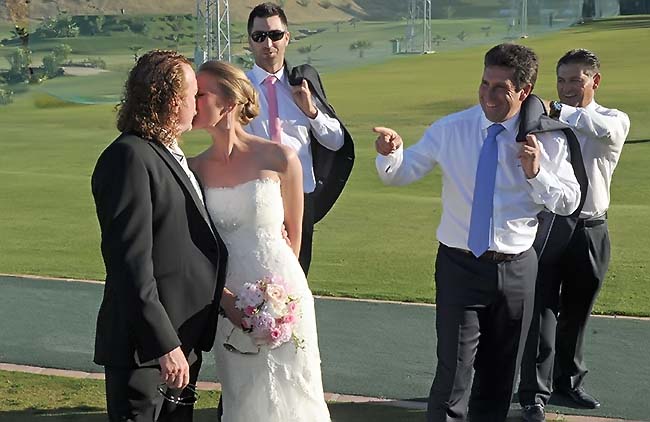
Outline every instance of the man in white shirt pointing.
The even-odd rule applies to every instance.
[[[479,105],[440,119],[429,127],[420,141],[405,150],[400,136],[392,129],[379,127],[374,129],[379,135],[375,143],[378,154],[376,165],[379,176],[385,184],[404,185],[420,179],[439,164],[443,174],[442,215],[436,235],[440,243],[436,260],[436,295],[437,367],[429,398],[427,417],[429,422],[467,421],[468,412],[472,422],[502,422],[506,420],[515,378],[532,311],[538,257],[532,247],[537,229],[537,214],[545,207],[558,214],[569,215],[577,208],[580,198],[579,186],[569,161],[566,139],[562,132],[547,132],[529,136],[520,145],[516,141],[522,104],[534,88],[539,63],[536,54],[527,47],[511,44],[500,44],[486,53],[479,91]]]
[[[551,391],[563,395],[582,407],[595,408],[600,406],[599,401],[584,390],[583,381],[587,371],[583,358],[584,335],[587,322],[608,268],[610,257],[610,243],[607,225],[607,212],[610,201],[610,183],[630,127],[629,116],[618,110],[606,108],[595,102],[594,95],[601,82],[600,61],[592,51],[577,49],[566,53],[557,63],[557,89],[560,101],[552,101],[546,105],[549,115],[570,126],[578,138],[589,183],[586,199],[578,219],[557,217],[549,234],[539,233],[547,237],[541,257],[537,288],[539,296],[523,360],[519,396],[525,422],[544,422],[543,408],[549,400]],[[561,225],[569,227],[568,232],[557,229]]]

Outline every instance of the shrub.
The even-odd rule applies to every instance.
[[[91,59],[90,57],[83,60],[82,63],[86,64],[86,63],[90,65],[90,67],[92,67],[102,69],[106,69],[107,66],[105,61],[101,58],[100,57],[92,58]]]
[[[7,105],[13,102],[13,100],[14,92],[10,90],[2,88],[0,88],[0,105]]]

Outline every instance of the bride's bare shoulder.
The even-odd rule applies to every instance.
[[[251,143],[254,153],[265,162],[265,167],[266,167],[278,172],[282,172],[286,171],[291,162],[297,159],[297,154],[293,148],[266,140],[260,138]]]

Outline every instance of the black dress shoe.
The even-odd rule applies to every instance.
[[[600,402],[595,398],[586,392],[583,387],[579,387],[574,389],[560,388],[555,387],[554,393],[558,393],[570,399],[577,404],[585,408],[594,409],[600,407]]]
[[[527,405],[522,408],[522,422],[544,422],[546,421],[545,417],[544,408],[541,404],[537,404],[533,405]]]

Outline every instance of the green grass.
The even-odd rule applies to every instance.
[[[106,410],[103,381],[74,379],[61,377],[38,375],[15,372],[0,371],[0,422],[13,422],[17,420],[24,422],[38,422],[46,419],[50,422],[104,422],[106,418]],[[378,404],[358,403],[329,403],[328,405],[333,422],[419,422],[424,419],[424,411],[407,409]],[[194,422],[212,422],[216,420],[216,408],[220,393],[213,391],[200,391],[200,397],[195,407]],[[549,421],[559,422],[564,420],[561,416],[557,419],[549,419]],[[511,417],[507,422],[516,422],[519,418]]]
[[[331,214],[317,227],[310,284],[316,294],[431,302],[434,298],[433,265],[436,249],[435,232],[440,216],[440,176],[437,171],[418,183],[402,188],[384,188],[375,173],[372,126],[382,124],[396,128],[409,143],[417,140],[427,125],[444,115],[475,104],[485,46],[422,56],[399,57],[384,64],[377,64],[324,74],[328,95],[355,138],[357,161],[347,188]],[[34,96],[46,92],[65,99],[67,95],[110,96],[120,86],[129,58],[121,53],[114,55],[116,71],[104,77],[58,78],[17,96],[15,103],[0,109],[1,144],[0,165],[0,272],[82,278],[103,279],[103,266],[99,252],[98,231],[88,181],[98,154],[116,135],[112,105],[52,107],[36,108]],[[632,129],[613,182],[610,218],[613,252],[609,274],[596,306],[597,312],[650,316],[650,292],[646,286],[648,268],[646,239],[650,237],[650,227],[643,223],[650,210],[650,186],[645,179],[650,158],[650,133],[650,112],[645,101],[650,91],[641,76],[650,68],[650,47],[646,41],[650,16],[621,18],[573,28],[554,35],[525,40],[541,57],[540,75],[536,92],[544,98],[555,98],[554,63],[568,48],[583,47],[595,49],[603,61],[603,83],[597,97],[600,103],[627,111],[632,121]],[[195,133],[186,136],[186,153],[195,155],[209,144],[205,133]],[[391,23],[376,24],[379,32]]]
[[[100,380],[87,380],[12,372],[0,371],[0,422],[17,420],[29,422],[42,420],[44,416],[51,422],[106,421],[106,410],[104,391],[104,382]],[[423,418],[423,411],[410,410],[380,405],[362,404],[330,403],[329,407],[334,422],[368,421],[385,422],[416,422]],[[216,420],[216,408],[220,394],[215,391],[200,391],[200,397],[196,405],[195,422],[207,422]]]

